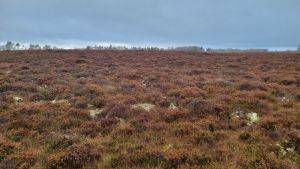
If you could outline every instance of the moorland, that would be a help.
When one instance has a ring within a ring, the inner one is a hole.
[[[64,168],[206,168],[299,168],[300,162],[300,53],[284,52],[257,53],[253,52],[241,53],[179,52],[171,51],[115,51],[59,50],[39,51],[0,51],[0,168],[43,168],[47,169]]]

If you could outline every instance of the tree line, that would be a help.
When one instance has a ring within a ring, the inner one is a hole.
[[[22,44],[18,43],[14,43],[10,41],[7,41],[6,44],[2,45],[0,45],[0,51],[2,51],[9,50],[7,51],[14,50],[45,50],[58,49],[60,49],[54,46],[48,45],[41,46],[38,44],[31,44],[28,46],[26,46]]]
[[[136,50],[155,51],[200,51],[204,51],[206,50],[202,47],[194,46],[174,47],[167,48],[151,47],[140,47],[132,46],[134,47],[119,46],[115,46],[111,45],[107,46],[97,45],[93,45],[95,46],[87,46],[83,48],[75,48],[73,49],[86,50]],[[19,43],[14,43],[10,41],[9,41],[5,43],[7,44],[1,45],[0,46],[0,51],[4,51],[21,50],[55,50],[62,49],[64,48],[59,48],[55,46],[47,45],[42,46],[38,44],[31,44],[28,46],[23,45]]]
[[[95,46],[88,46],[81,48],[74,48],[72,49],[83,50],[134,50],[155,51],[180,51],[201,52],[268,52],[268,49],[240,49],[230,48],[222,49],[204,48],[201,46],[191,46],[171,47],[167,48],[151,47],[138,47],[132,46],[134,47],[119,46],[115,46],[111,45],[107,46],[97,45],[93,45]],[[10,41],[3,45],[0,45],[0,51],[21,50],[64,50],[64,48],[60,48],[55,46],[47,45],[31,44],[27,46],[24,45],[19,43],[14,43]],[[300,44],[297,48],[297,51],[300,51]]]

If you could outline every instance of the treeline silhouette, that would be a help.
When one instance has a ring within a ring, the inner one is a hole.
[[[167,48],[151,47],[138,47],[134,46],[132,47],[120,46],[108,45],[110,46],[95,45],[93,46],[88,46],[81,48],[73,48],[71,49],[86,50],[135,50],[154,51],[204,51],[206,50],[202,47],[194,46],[174,47],[176,48],[171,47]],[[7,44],[1,45],[0,46],[0,51],[4,51],[21,50],[64,50],[65,48],[58,47],[49,45],[44,45],[44,46],[37,44],[31,44],[26,46],[26,45],[18,43],[14,43],[10,41],[9,41],[5,43]]]
[[[0,51],[4,51],[25,50],[69,50],[67,49],[74,50],[72,49],[79,50],[130,50],[137,51],[135,50],[150,51],[177,51],[198,52],[221,52],[219,53],[228,52],[268,52],[268,49],[249,49],[227,48],[222,49],[209,48],[205,48],[201,46],[190,46],[170,47],[166,48],[156,47],[138,47],[134,46],[130,47],[124,46],[119,46],[111,45],[107,46],[99,45],[89,46],[78,48],[65,48],[54,46],[48,45],[32,44],[26,45],[9,41],[7,41],[5,45],[0,45]],[[300,51],[300,46],[298,46],[296,51]],[[286,51],[290,51],[292,50],[288,50]]]
[[[196,46],[192,46],[172,47],[167,48],[151,47],[138,47],[134,46],[130,47],[124,46],[116,46],[112,45],[106,46],[99,45],[96,45],[92,46],[88,46],[81,48],[72,48],[70,49],[85,50],[134,50],[153,51],[188,51],[199,52],[203,52],[206,50],[202,47]],[[24,50],[66,50],[65,48],[55,47],[57,46],[46,45],[42,46],[38,44],[31,44],[27,46],[23,44],[11,42],[10,40],[3,45],[0,45],[0,51],[5,51]]]

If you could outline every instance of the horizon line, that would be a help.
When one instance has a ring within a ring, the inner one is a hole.
[[[45,42],[41,41],[40,42],[36,41],[30,41],[32,42],[26,41],[13,41],[7,40],[9,41],[0,41],[0,45],[2,46],[6,44],[7,42],[11,42],[15,44],[18,43],[22,45],[22,46],[29,47],[29,45],[40,45],[40,47],[42,47],[46,45],[50,45],[52,47],[56,47],[62,49],[82,49],[88,47],[88,46],[93,47],[97,46],[108,47],[110,46],[115,47],[122,47],[131,48],[135,47],[140,48],[149,48],[151,47],[163,49],[169,49],[181,47],[203,47],[204,49],[223,50],[230,50],[228,49],[237,50],[260,50],[264,49],[270,51],[296,51],[300,47],[294,46],[280,46],[258,47],[260,46],[254,47],[248,47],[250,46],[244,47],[242,46],[238,47],[234,47],[230,45],[201,45],[193,43],[163,43],[159,44],[155,43],[148,42],[150,43],[125,43],[113,42],[91,41],[75,41],[77,40],[72,41],[66,40],[67,41],[62,40],[54,42],[55,41],[49,41]]]

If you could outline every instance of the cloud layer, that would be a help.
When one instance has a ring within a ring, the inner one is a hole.
[[[164,45],[165,46],[194,44],[199,45],[227,47],[288,47],[300,44],[300,0],[294,0],[195,0],[88,0],[84,1],[74,0],[0,0],[0,41],[5,41],[9,40],[25,42],[59,42],[64,41],[68,42],[73,41],[100,42],[132,44],[136,45],[139,44]]]

